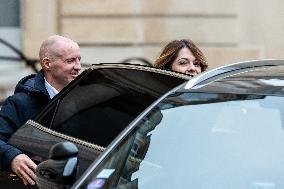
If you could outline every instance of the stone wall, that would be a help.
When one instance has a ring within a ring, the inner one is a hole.
[[[278,0],[252,0],[248,1],[242,0],[144,0],[126,0],[120,1],[112,0],[22,0],[22,17],[21,21],[22,35],[22,49],[29,58],[37,58],[40,44],[47,37],[54,34],[66,35],[78,42],[81,48],[82,62],[88,64],[106,62],[119,62],[130,57],[143,57],[153,62],[158,55],[162,47],[169,41],[174,39],[189,38],[196,42],[205,53],[209,61],[211,69],[218,66],[241,61],[253,59],[273,58],[284,59],[284,1]],[[13,74],[19,77],[31,71],[19,66],[8,74],[14,78]],[[12,89],[16,83],[2,79],[1,87]]]
[[[201,1],[195,0],[126,0],[122,1],[112,0],[51,0],[47,2],[43,0],[24,0],[23,45],[25,53],[31,57],[37,57],[37,51],[42,40],[53,33],[68,36],[80,43],[83,63],[118,62],[130,57],[144,57],[153,62],[158,55],[163,45],[173,39],[189,38],[196,42],[206,54],[211,68],[221,65],[252,59],[269,58],[283,58],[282,52],[283,48],[283,38],[284,34],[282,20],[278,15],[283,15],[281,8],[273,9],[273,7],[284,7],[284,3],[279,0],[272,0],[261,5],[255,0],[250,1],[224,0],[205,0]],[[279,31],[270,31],[263,29],[266,25],[270,27],[282,23],[275,28]],[[273,17],[273,24],[265,20],[266,16]],[[266,7],[266,11],[269,6],[273,6],[268,13],[260,10]],[[274,40],[270,42],[270,34]],[[265,41],[261,40],[263,34]],[[258,11],[254,11],[256,6]]]

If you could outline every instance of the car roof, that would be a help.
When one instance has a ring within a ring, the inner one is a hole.
[[[191,92],[224,93],[247,94],[277,95],[284,95],[284,90],[282,90],[284,87],[284,60],[271,60],[258,60],[236,63],[218,68],[204,73],[190,80],[186,84],[181,90],[190,90]]]

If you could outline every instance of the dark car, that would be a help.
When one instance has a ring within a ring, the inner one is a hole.
[[[156,101],[134,120],[100,155],[75,183],[71,188],[80,188],[93,189],[97,188],[120,189],[131,189],[172,188],[217,189],[284,189],[283,177],[284,173],[284,90],[284,60],[264,60],[239,63],[212,70],[194,78],[164,95]],[[52,183],[52,179],[45,178],[44,181]],[[51,163],[50,168],[54,167]]]
[[[151,104],[168,91],[177,86],[190,79],[191,77],[187,75],[153,68],[148,66],[124,64],[97,64],[86,70],[59,93],[35,119],[30,120],[19,129],[10,139],[9,143],[17,147],[32,158],[35,162],[39,163],[49,158],[49,149],[55,144],[62,141],[68,141],[76,144],[79,149],[79,153],[78,157],[79,161],[77,176],[78,178],[96,158],[113,140],[120,132]],[[23,185],[15,175],[6,172],[0,174],[0,183],[7,188],[15,188],[17,184]]]

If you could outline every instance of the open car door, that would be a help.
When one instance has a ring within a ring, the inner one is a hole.
[[[86,70],[59,93],[34,120],[30,120],[19,129],[10,139],[9,143],[15,146],[31,157],[34,161],[38,163],[44,160],[48,159],[48,153],[51,146],[62,141],[69,141],[74,143],[79,149],[79,164],[77,177],[79,177],[83,172],[126,126],[128,125],[152,103],[168,91],[177,86],[190,79],[190,76],[178,73],[140,65],[122,64],[97,64]],[[16,179],[9,173],[1,178],[7,179],[9,175],[11,179],[5,183],[15,182]]]

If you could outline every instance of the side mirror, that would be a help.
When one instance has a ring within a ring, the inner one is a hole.
[[[36,171],[37,179],[36,181],[38,186],[40,189],[55,188],[70,188],[73,183],[74,183],[76,176],[78,161],[77,157],[78,153],[78,149],[73,143],[69,142],[60,142],[51,147],[49,154],[49,159],[40,163],[37,167]]]

